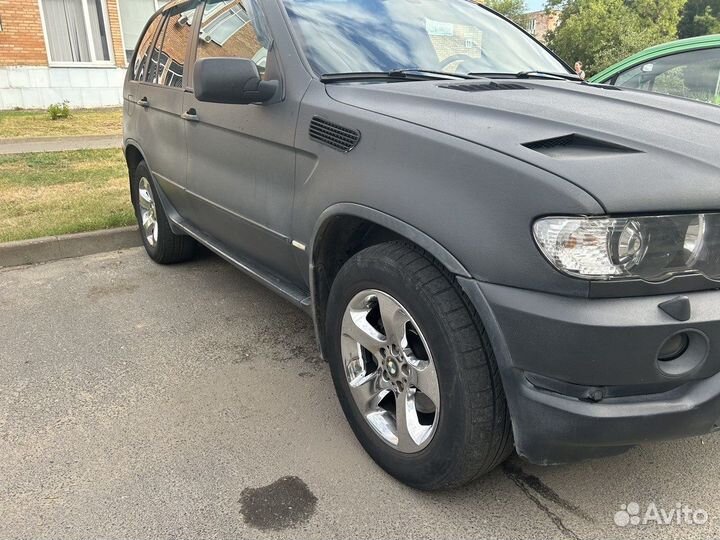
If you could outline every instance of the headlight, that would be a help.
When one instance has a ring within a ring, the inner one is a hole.
[[[691,215],[647,216],[614,218],[608,217],[559,217],[543,218],[535,222],[533,229],[535,239],[542,252],[557,269],[569,275],[586,279],[604,280],[636,278],[655,282],[665,280],[675,275],[690,273],[702,274],[711,279],[720,279],[720,214],[695,214]]]

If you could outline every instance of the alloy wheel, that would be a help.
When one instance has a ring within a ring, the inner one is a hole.
[[[138,198],[140,209],[141,224],[145,238],[148,244],[153,247],[157,244],[158,238],[158,228],[156,206],[151,186],[149,181],[144,175],[139,181]]]
[[[377,435],[387,444],[403,453],[417,453],[429,444],[436,430],[439,418],[440,392],[434,360],[421,330],[403,305],[388,294],[378,290],[366,290],[355,295],[348,305],[343,316],[341,346],[343,365],[352,396],[360,412]]]

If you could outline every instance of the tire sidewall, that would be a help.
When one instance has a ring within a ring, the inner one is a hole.
[[[342,268],[332,287],[328,308],[326,330],[332,376],[341,405],[358,439],[374,460],[388,472],[409,485],[423,489],[442,487],[442,478],[453,476],[453,468],[462,458],[468,427],[466,423],[468,419],[466,397],[468,392],[463,383],[458,358],[459,353],[452,342],[446,320],[428,296],[427,289],[410,279],[398,262],[388,258],[368,258],[362,252]],[[376,289],[388,294],[401,303],[411,316],[424,336],[433,358],[440,388],[440,418],[431,442],[421,451],[411,454],[399,452],[383,441],[370,426],[360,412],[351,395],[342,358],[341,347],[342,321],[346,307],[355,295],[367,289]]]

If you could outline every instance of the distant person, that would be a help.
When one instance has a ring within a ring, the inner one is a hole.
[[[586,75],[584,70],[583,69],[583,63],[579,61],[575,63],[575,72],[583,81],[586,79]]]

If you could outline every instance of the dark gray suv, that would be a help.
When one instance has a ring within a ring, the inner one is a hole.
[[[583,83],[565,64],[518,27],[488,9],[464,0],[175,0],[158,12],[144,30],[125,84],[125,146],[133,202],[149,257],[161,264],[188,260],[198,241],[312,315],[323,357],[329,361],[340,404],[360,443],[381,467],[412,487],[434,489],[463,484],[501,463],[514,450],[535,463],[549,464],[615,454],[644,441],[701,434],[717,428],[720,418],[720,108],[654,94]]]

